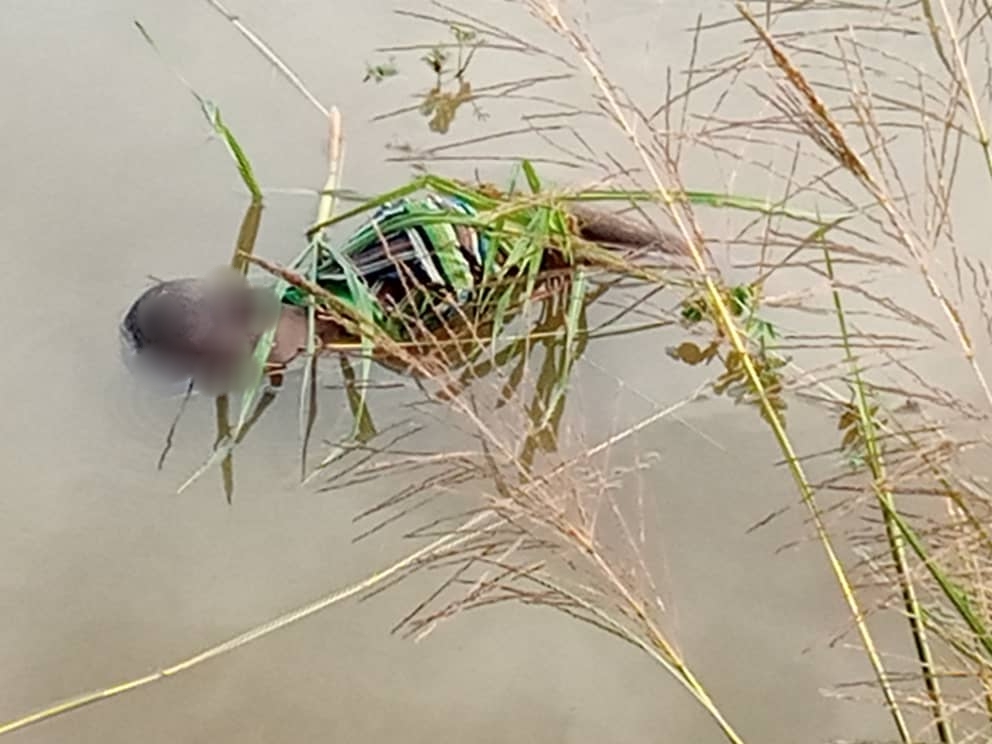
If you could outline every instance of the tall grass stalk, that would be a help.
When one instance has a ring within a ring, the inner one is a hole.
[[[386,567],[353,584],[330,593],[306,605],[293,610],[189,657],[149,674],[76,696],[38,711],[7,722],[0,723],[0,736],[4,736],[53,718],[93,704],[126,694],[185,672],[316,614],[340,602],[365,592],[390,579],[436,551],[453,549],[487,529],[485,524],[490,515],[482,513],[463,523],[459,533],[444,535]]]
[[[857,628],[862,644],[884,696],[901,740],[907,744],[913,742],[909,727],[897,701],[879,652],[846,570],[835,549],[816,502],[813,489],[806,476],[795,448],[776,409],[766,391],[751,355],[748,345],[698,248],[698,226],[691,231],[687,218],[680,213],[651,154],[641,141],[628,115],[618,101],[614,87],[609,83],[591,47],[565,20],[555,0],[532,0],[532,5],[549,26],[569,42],[585,66],[607,104],[612,118],[628,138],[678,229],[685,239],[709,300],[716,310],[716,320],[740,358],[752,387],[759,399],[765,419],[769,424],[803,500],[813,520],[817,536],[826,554],[829,565]],[[738,5],[743,14],[747,10]]]
[[[856,23],[831,40],[834,50],[824,55],[848,80],[844,88],[812,84],[796,60],[812,42],[772,36],[740,3],[738,8],[785,79],[777,83],[777,95],[766,97],[780,118],[782,130],[814,144],[871,196],[872,219],[893,245],[906,253],[951,330],[961,356],[975,378],[988,406],[989,392],[970,325],[972,313],[959,305],[968,292],[962,273],[971,272],[973,296],[988,330],[987,265],[981,255],[962,255],[951,222],[958,210],[954,188],[964,144],[973,139],[982,152],[982,164],[988,169],[988,138],[966,57],[979,39],[987,45],[988,11],[963,3],[953,12],[942,2],[912,4],[896,17],[908,24],[901,33],[922,22],[948,79],[943,80],[890,50],[877,54],[859,36]],[[831,251],[824,257],[846,368],[855,401],[841,419],[852,422],[845,439],[858,444],[864,462],[853,472],[871,476],[865,491],[873,496],[879,509],[891,566],[874,568],[874,579],[894,588],[909,624],[927,707],[938,740],[954,741],[956,727],[963,741],[987,735],[989,647],[986,565],[989,554],[987,519],[988,492],[952,455],[964,446],[955,442],[945,422],[928,421],[922,429],[879,418],[882,391],[904,393],[900,388],[869,383],[865,372],[871,365],[854,357],[850,319],[841,302],[841,291],[860,294],[878,305],[884,299],[867,295],[861,283],[840,283]],[[954,356],[942,353],[942,373],[932,381],[890,353],[881,356],[916,382],[917,395],[977,421],[985,416],[939,388]],[[923,190],[913,193],[900,169],[908,159],[895,153],[892,134],[909,119],[922,144]],[[878,61],[913,71],[917,83],[905,87],[919,95],[919,102],[909,102],[873,88],[886,81]],[[898,493],[931,495],[944,504],[946,519],[919,526],[922,517],[896,505]],[[938,250],[949,244],[950,289],[941,285]],[[963,672],[938,668],[936,660],[946,654],[956,659]],[[870,16],[871,10],[837,2],[837,9]],[[842,93],[842,102],[831,106],[824,99],[824,92]],[[916,326],[942,339],[941,331],[919,319]],[[959,689],[957,703],[948,696],[952,689]],[[984,727],[972,717],[976,713],[987,720]],[[921,570],[912,572],[913,557]]]
[[[737,2],[736,6],[740,14],[752,27],[771,54],[774,61],[798,95],[801,102],[808,110],[808,116],[803,123],[813,139],[835,158],[842,167],[857,178],[889,220],[889,225],[898,237],[899,242],[912,256],[931,295],[938,303],[946,319],[953,330],[975,376],[981,386],[987,403],[992,407],[992,390],[977,360],[974,346],[961,314],[944,291],[928,267],[923,248],[908,229],[904,219],[880,182],[876,179],[865,161],[852,146],[824,102],[776,41],[758,22],[743,3]],[[982,128],[980,135],[987,147],[987,137]]]
[[[865,449],[865,457],[872,479],[872,487],[882,506],[884,517],[886,535],[896,569],[910,631],[927,693],[932,703],[932,711],[937,733],[942,744],[950,744],[955,740],[948,714],[926,628],[925,615],[917,596],[917,591],[907,556],[904,535],[895,522],[897,513],[894,495],[890,488],[883,451],[875,415],[878,406],[873,406],[850,342],[850,335],[840,293],[834,286],[831,291],[846,359],[850,366],[861,440]],[[831,283],[836,278],[829,248],[824,245],[824,265]]]
[[[307,457],[309,441],[316,418],[317,400],[316,366],[318,361],[316,335],[316,307],[311,297],[307,305],[307,318],[308,326],[305,365],[301,383],[300,395],[301,479],[305,480],[307,476]],[[330,218],[334,211],[336,203],[334,192],[339,188],[343,164],[343,132],[340,111],[334,106],[329,116],[328,159],[328,175],[323,192],[318,202],[317,221],[321,222]],[[306,260],[309,265],[309,279],[316,284],[320,242],[312,238],[309,254]],[[360,412],[355,418],[356,422],[365,421]]]

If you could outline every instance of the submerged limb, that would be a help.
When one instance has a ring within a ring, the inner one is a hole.
[[[683,238],[675,234],[642,223],[620,214],[581,204],[573,204],[568,206],[568,212],[576,219],[579,237],[607,248],[655,250],[668,255],[679,256],[689,255],[688,246]]]

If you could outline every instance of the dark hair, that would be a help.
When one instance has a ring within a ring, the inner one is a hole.
[[[258,338],[272,318],[267,311],[276,303],[271,292],[251,288],[239,276],[236,281],[188,278],[160,282],[146,289],[131,305],[120,324],[121,334],[135,359],[141,366],[172,378],[225,378],[236,372],[249,357]]]

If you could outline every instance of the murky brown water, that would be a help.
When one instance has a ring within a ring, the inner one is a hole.
[[[313,187],[324,183],[324,121],[205,3],[7,1],[0,29],[0,65],[5,101],[1,118],[0,237],[6,298],[0,334],[4,348],[0,520],[0,722],[49,702],[149,672],[363,576],[410,549],[393,535],[352,545],[354,513],[383,494],[373,486],[327,495],[296,486],[296,396],[285,396],[238,457],[236,502],[225,504],[214,473],[178,498],[174,489],[199,463],[212,438],[212,407],[205,399],[192,404],[164,472],[154,466],[177,401],[150,394],[125,372],[119,361],[116,323],[149,274],[168,276],[203,272],[227,260],[245,202],[224,147],[212,141],[191,97],[134,30],[138,18],[198,89],[218,102],[268,187]],[[348,603],[173,679],[14,734],[22,742],[429,742],[719,742],[720,734],[685,694],[649,661],[613,639],[548,611],[509,606],[460,617],[418,645],[387,634],[389,629],[432,585],[417,580],[363,603]],[[777,554],[776,548],[802,534],[798,509],[752,535],[745,528],[796,498],[786,476],[770,468],[778,453],[759,421],[721,404],[702,404],[641,434],[616,455],[619,461],[656,449],[661,459],[639,483],[659,505],[659,578],[687,658],[746,739],[766,744],[882,737],[889,727],[875,705],[831,701],[821,690],[870,675],[858,651],[825,647],[848,624],[816,544]],[[387,162],[387,142],[438,143],[411,117],[366,123],[394,105],[387,88],[360,84],[374,46],[430,38],[421,24],[394,16],[389,3],[233,2],[237,11],[292,63],[323,101],[341,107],[347,132],[346,185],[372,192],[407,179],[406,165]],[[587,432],[602,433],[658,407],[682,398],[699,380],[656,350],[619,339],[592,345],[574,402]],[[699,3],[627,1],[590,4],[590,25],[616,77],[643,91],[658,84],[654,72],[683,55]],[[314,214],[311,198],[275,194],[269,198],[257,249],[265,255],[289,259],[300,247],[288,241]],[[536,28],[518,6],[480,0],[461,6],[524,30]],[[496,79],[538,73],[517,57]],[[324,435],[342,435],[346,426],[323,418]],[[511,115],[494,104],[492,128]],[[497,178],[503,165],[488,163],[486,173]]]

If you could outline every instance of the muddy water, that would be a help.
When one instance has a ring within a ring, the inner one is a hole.
[[[147,673],[358,578],[411,549],[394,534],[352,545],[354,513],[386,492],[375,484],[328,495],[296,486],[296,399],[284,397],[237,461],[236,503],[227,506],[213,476],[177,497],[175,488],[199,463],[212,437],[212,405],[197,400],[180,426],[176,447],[162,473],[154,466],[177,401],[142,389],[119,364],[115,323],[150,274],[164,277],[204,272],[226,261],[246,201],[224,148],[209,138],[194,101],[132,26],[138,18],[196,88],[216,101],[248,151],[263,184],[273,188],[312,188],[324,183],[324,121],[205,3],[7,1],[0,30],[0,65],[5,101],[1,115],[0,236],[6,302],[0,332],[4,349],[0,521],[0,721],[52,701]],[[22,742],[520,741],[555,742],[722,741],[712,724],[663,673],[629,647],[549,611],[509,606],[463,616],[417,645],[387,633],[432,584],[413,581],[365,603],[345,603],[284,632],[162,683],[14,734]],[[869,676],[858,652],[826,644],[847,622],[816,545],[775,552],[802,532],[798,509],[751,535],[748,526],[795,500],[784,475],[770,468],[777,452],[755,417],[705,402],[647,430],[615,455],[620,463],[652,450],[660,459],[633,484],[658,503],[656,571],[680,645],[697,672],[746,739],[766,743],[882,737],[889,729],[873,705],[832,701],[822,690]],[[425,83],[421,71],[379,87],[360,82],[375,45],[434,40],[438,34],[379,3],[299,2],[237,2],[235,10],[291,62],[323,101],[340,105],[347,125],[346,185],[378,191],[408,177],[408,166],[389,161],[388,143],[441,143],[415,116],[368,123]],[[683,397],[699,380],[664,356],[663,345],[618,339],[594,345],[580,371],[574,405],[589,440]],[[626,0],[583,9],[615,75],[645,93],[658,85],[657,71],[684,54],[699,3]],[[290,239],[313,214],[312,198],[274,192],[268,199],[258,250],[285,259],[300,248]],[[483,0],[461,5],[524,33],[542,34],[521,8]],[[506,63],[479,58],[479,74],[495,80],[544,72],[522,57]],[[497,101],[486,103],[494,131],[521,113]],[[341,436],[345,423],[324,416],[322,436]],[[458,136],[472,136],[471,117],[460,113]],[[581,96],[584,83],[565,83],[558,91]],[[505,164],[488,161],[485,173],[498,179]]]

